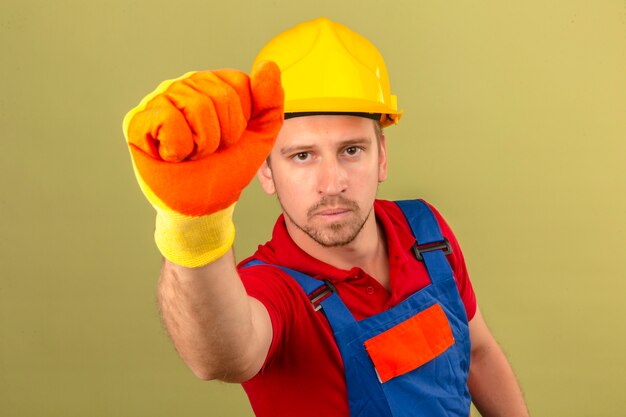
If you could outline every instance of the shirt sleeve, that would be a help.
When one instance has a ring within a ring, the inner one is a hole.
[[[278,356],[285,342],[289,337],[293,317],[298,317],[299,311],[306,304],[301,301],[302,295],[295,283],[292,279],[286,279],[284,274],[278,268],[266,265],[258,265],[250,267],[239,268],[239,273],[248,295],[260,301],[267,309],[272,325],[272,339],[269,351],[260,373],[264,373],[267,368],[271,366],[272,360]]]

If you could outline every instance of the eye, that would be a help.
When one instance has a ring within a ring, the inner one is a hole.
[[[347,148],[346,148],[344,152],[349,156],[354,156],[359,154],[362,150],[360,147],[355,146],[351,146]]]
[[[305,162],[307,161],[311,158],[311,154],[308,152],[301,152],[294,154],[292,157],[295,161],[300,162]]]

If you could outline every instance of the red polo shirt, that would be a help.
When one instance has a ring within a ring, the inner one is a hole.
[[[243,384],[257,417],[330,417],[349,416],[343,364],[330,327],[323,314],[312,309],[308,299],[297,283],[280,269],[268,266],[257,266],[249,268],[240,268],[239,272],[249,295],[261,301],[268,310],[273,325],[273,338],[266,362],[258,375]],[[326,279],[334,284],[340,297],[357,320],[377,314],[394,306],[413,293],[429,284],[430,280],[422,263],[413,258],[412,247],[415,239],[406,220],[397,205],[390,201],[376,200],[374,207],[376,218],[385,231],[389,258],[391,293],[383,287],[375,279],[359,268],[341,270],[311,257],[294,243],[287,232],[283,216],[279,216],[270,241],[260,246],[255,254],[242,262],[240,266],[253,259],[294,269],[318,279]],[[454,234],[438,212],[433,210],[443,234],[450,242],[453,252],[448,256],[468,318],[473,318],[476,308],[475,296],[468,275],[462,253]]]

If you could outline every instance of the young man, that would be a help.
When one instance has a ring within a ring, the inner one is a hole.
[[[192,73],[164,83],[126,116],[124,124],[137,178],[145,195],[157,210],[156,243],[165,258],[158,294],[164,321],[180,355],[199,378],[242,382],[257,416],[468,416],[471,396],[484,416],[527,416],[527,412],[514,375],[479,312],[457,240],[439,214],[427,203],[376,201],[377,187],[387,176],[386,141],[381,129],[400,120],[382,57],[369,41],[343,26],[323,18],[301,24],[275,38],[260,52],[250,76],[231,70]],[[235,231],[230,217],[240,193],[256,173],[265,192],[277,195],[283,210],[270,242],[260,247],[256,254],[236,267],[231,247]]]

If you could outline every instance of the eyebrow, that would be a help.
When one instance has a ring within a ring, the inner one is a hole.
[[[290,155],[296,153],[305,152],[310,150],[314,148],[314,146],[312,145],[293,145],[295,146],[291,146],[285,147],[280,149],[280,154],[283,155]]]
[[[315,145],[301,144],[303,145],[298,145],[288,146],[280,149],[280,155],[290,155],[295,153],[306,152],[311,150],[315,148]],[[339,148],[343,148],[352,146],[369,144],[372,142],[371,138],[365,137],[360,137],[358,138],[353,138],[345,140],[339,142]]]

